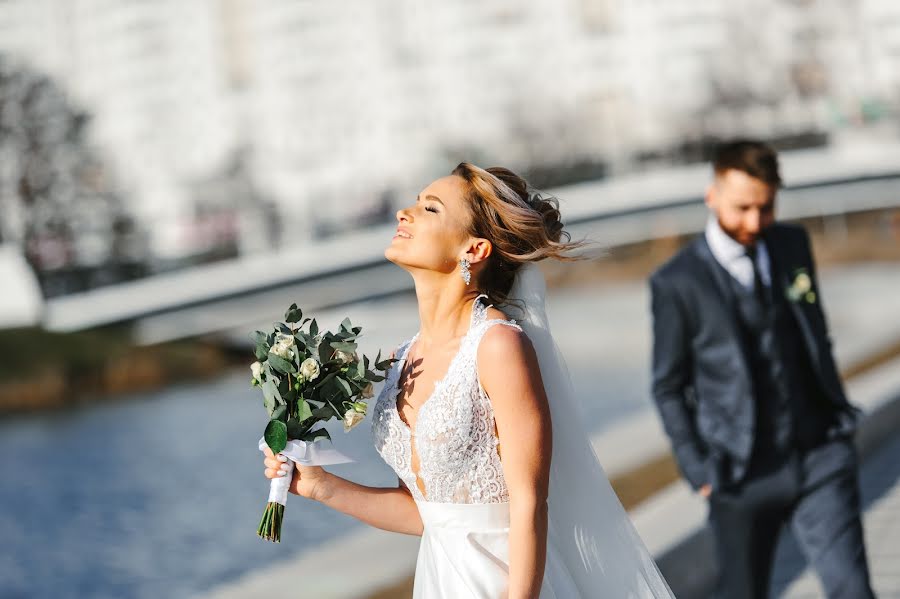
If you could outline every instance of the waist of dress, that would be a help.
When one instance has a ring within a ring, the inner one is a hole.
[[[441,528],[489,529],[502,528],[509,528],[510,519],[509,502],[498,503],[476,504],[449,503],[422,501],[417,501],[417,505],[424,527]]]

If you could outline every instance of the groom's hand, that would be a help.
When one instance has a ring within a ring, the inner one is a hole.
[[[710,497],[712,490],[711,484],[705,484],[697,491],[703,498],[707,499]]]

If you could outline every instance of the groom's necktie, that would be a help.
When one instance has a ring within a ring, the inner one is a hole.
[[[757,258],[758,256],[758,249],[756,245],[746,246],[746,254],[750,260],[753,268],[753,273],[754,293],[761,306],[768,307],[769,301],[768,292],[761,276]]]

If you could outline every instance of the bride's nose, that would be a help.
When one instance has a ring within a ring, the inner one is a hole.
[[[408,211],[404,208],[397,211],[396,216],[397,221],[401,224],[405,222],[409,223],[412,220]]]

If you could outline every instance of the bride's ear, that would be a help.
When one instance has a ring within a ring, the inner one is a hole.
[[[476,264],[488,258],[492,254],[492,243],[486,239],[480,238],[474,238],[471,242],[464,256],[468,260],[470,264]]]

